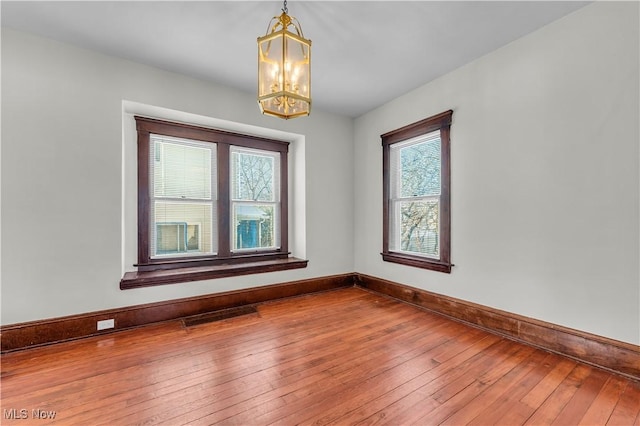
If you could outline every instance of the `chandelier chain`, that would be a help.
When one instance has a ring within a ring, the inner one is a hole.
[[[280,10],[286,14],[288,14],[287,1],[288,0],[284,0],[283,9]]]

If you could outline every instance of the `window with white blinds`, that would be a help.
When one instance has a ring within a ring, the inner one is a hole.
[[[450,168],[449,139],[452,111],[447,111],[441,114],[428,118],[382,135],[383,155],[383,196],[384,200],[383,221],[383,260],[447,273],[451,272],[450,251],[451,221],[450,216]]]
[[[288,245],[287,168],[288,142],[269,139],[179,123],[175,123],[135,116],[138,135],[138,264],[138,272],[149,272],[206,266],[208,276],[227,276],[234,271],[242,272],[289,269],[306,266],[306,261],[294,262],[278,262],[289,258]],[[163,281],[181,281],[180,275],[173,274],[162,277]],[[185,280],[194,280],[184,270]],[[259,262],[270,263],[260,269]],[[237,265],[252,264],[246,268]]]
[[[216,254],[217,250],[216,223],[216,185],[216,144],[156,135],[151,135],[150,151],[150,183],[149,187],[151,203],[150,256],[157,257]]]

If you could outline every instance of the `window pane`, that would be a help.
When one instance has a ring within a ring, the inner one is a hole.
[[[210,203],[185,203],[156,201],[154,205],[154,220],[152,232],[152,246],[151,251],[152,255],[199,254],[213,253],[217,250],[216,245],[216,240],[212,238],[213,211]]]
[[[199,241],[192,241],[189,239],[198,238],[199,232],[199,225],[189,225],[184,222],[156,222],[157,242],[157,254],[163,254],[184,253],[188,251],[199,250]],[[195,235],[187,235],[187,229],[189,229],[190,233]]]
[[[154,138],[152,160],[154,196],[159,197],[193,199],[211,199],[212,161],[213,151],[211,147],[196,146],[192,143],[175,141],[171,143],[165,139]]]
[[[441,181],[441,160],[439,131],[435,135],[432,134],[421,137],[422,142],[414,143],[399,148],[399,177],[400,197],[404,198],[407,197],[440,195]]]
[[[275,205],[263,205],[243,203],[234,203],[233,216],[234,229],[233,242],[233,250],[248,249],[256,249],[275,248],[278,244],[275,237],[276,226],[275,219]]]
[[[279,175],[279,167],[278,156],[268,152],[243,150],[233,147],[231,152],[232,157],[231,161],[232,165],[231,175],[232,195],[233,200],[260,201],[277,201],[276,184],[276,175]]]
[[[397,208],[396,212],[399,216],[399,229],[396,227],[396,240],[399,245],[396,250],[406,251],[437,258],[439,257],[439,202],[436,200],[428,200],[424,201],[403,201],[396,203]]]

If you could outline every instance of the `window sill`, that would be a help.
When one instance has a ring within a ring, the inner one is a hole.
[[[292,257],[288,258],[264,260],[249,263],[201,266],[163,270],[148,271],[126,272],[120,283],[120,289],[123,290],[135,288],[203,280],[242,275],[262,273],[293,269],[306,268],[308,261]]]
[[[391,252],[381,253],[383,260],[385,261],[431,270],[446,273],[451,273],[451,269],[454,265],[450,263],[416,256],[407,255]]]

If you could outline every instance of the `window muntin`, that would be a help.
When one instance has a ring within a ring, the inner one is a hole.
[[[381,136],[383,148],[383,247],[382,254],[383,260],[447,273],[451,272],[450,251],[451,230],[450,211],[450,166],[449,139],[452,111],[447,111],[440,114],[387,133]]]

